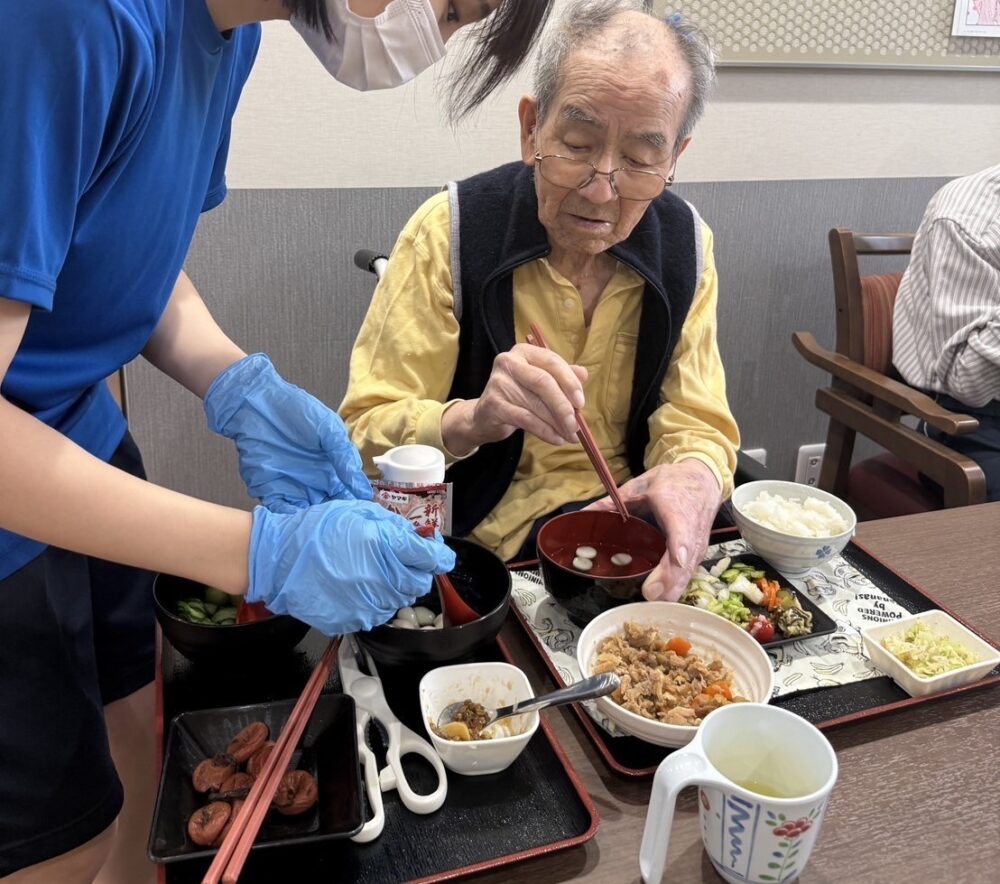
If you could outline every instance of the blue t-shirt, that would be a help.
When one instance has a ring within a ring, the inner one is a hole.
[[[223,36],[215,26],[203,0],[0,0],[0,296],[33,305],[24,338],[1,387],[4,397],[107,461],[125,433],[125,422],[103,380],[140,353],[158,323],[185,259],[200,213],[223,201],[231,118],[259,46],[260,25],[239,27]],[[44,546],[0,529],[0,578],[38,556]]]

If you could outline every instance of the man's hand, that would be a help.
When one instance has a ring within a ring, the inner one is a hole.
[[[701,461],[691,458],[673,464],[656,466],[621,486],[620,494],[628,509],[635,515],[652,515],[667,538],[667,551],[643,584],[643,594],[647,600],[676,601],[684,591],[696,566],[704,558],[713,521],[722,501],[719,483],[709,468]],[[613,511],[615,506],[608,497],[586,508]]]
[[[584,368],[570,365],[556,353],[531,344],[518,344],[512,350],[497,355],[487,385],[478,399],[458,403],[447,410],[442,423],[442,436],[448,450],[462,457],[478,445],[503,440],[519,429],[529,432],[551,445],[561,445],[573,440],[578,427],[573,410],[584,406],[583,383],[588,375]]]

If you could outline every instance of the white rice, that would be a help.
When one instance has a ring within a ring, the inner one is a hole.
[[[763,491],[754,499],[740,508],[744,515],[760,525],[790,535],[804,537],[828,537],[840,534],[848,529],[848,521],[827,502],[814,497],[806,497],[804,501],[790,499]]]

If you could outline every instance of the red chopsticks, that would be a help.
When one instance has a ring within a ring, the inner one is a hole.
[[[579,427],[577,435],[593,466],[623,520],[627,521],[630,515],[620,495],[612,473],[592,434],[581,410],[574,408],[574,412]],[[531,334],[536,344],[544,348],[549,349],[542,333],[537,324],[531,323]]]
[[[202,884],[218,884],[221,875],[222,884],[235,884],[280,782],[286,771],[336,659],[339,638],[334,638],[330,642],[312,673],[278,738],[273,749],[203,879]]]

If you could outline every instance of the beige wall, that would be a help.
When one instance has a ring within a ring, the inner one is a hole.
[[[975,72],[749,68],[723,67],[716,96],[679,168],[679,179],[699,181],[956,176],[1000,161],[1000,102],[995,100],[999,74]],[[381,93],[358,94],[331,79],[286,22],[265,24],[261,53],[236,117],[228,172],[230,185],[237,188],[319,188],[433,186],[518,157],[516,101],[529,87],[525,73],[457,131],[447,128],[438,109],[437,70],[429,71],[405,88]]]

